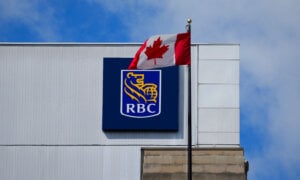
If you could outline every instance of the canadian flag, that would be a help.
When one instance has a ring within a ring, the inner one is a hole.
[[[144,43],[137,52],[131,63],[127,69],[150,69],[170,66],[179,65],[189,65],[191,61],[190,48],[190,32],[185,33],[174,34],[160,35],[156,35],[152,36],[147,40]]]

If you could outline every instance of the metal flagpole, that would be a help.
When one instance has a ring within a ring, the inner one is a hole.
[[[188,65],[188,170],[187,177],[188,175],[188,180],[192,180],[192,125],[191,108],[191,65],[192,64]],[[191,32],[191,25],[192,21],[191,19],[187,19],[187,23],[186,28],[187,32]]]

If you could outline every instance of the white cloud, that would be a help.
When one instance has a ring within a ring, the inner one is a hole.
[[[55,41],[61,39],[56,31],[55,23],[56,19],[55,19],[53,14],[54,10],[46,1],[30,0],[21,0],[23,1],[15,0],[10,0],[6,1],[0,1],[0,20],[2,20],[2,24],[10,22],[21,24],[25,25],[29,30],[43,41]]]
[[[113,15],[117,15],[121,19],[123,24],[133,32],[129,33],[135,37],[132,39],[138,39],[141,41],[145,40],[145,34],[149,33],[149,34],[154,32],[156,28],[153,24],[155,20],[154,18],[158,16],[157,14],[160,14],[165,7],[166,3],[160,0],[144,0],[140,1],[132,0],[128,0],[120,2],[119,0],[86,0],[86,2],[93,4],[97,4],[102,7]],[[148,30],[144,28],[146,26]],[[115,22],[111,22],[112,24]]]

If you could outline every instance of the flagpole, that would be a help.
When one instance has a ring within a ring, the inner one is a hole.
[[[191,65],[192,64],[188,65],[188,172],[187,174],[188,180],[192,180],[192,127],[191,102]],[[192,21],[189,17],[189,19],[187,19],[187,23],[186,28],[187,32],[191,32],[191,25]]]

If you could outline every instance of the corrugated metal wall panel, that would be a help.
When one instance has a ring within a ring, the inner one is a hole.
[[[141,146],[185,146],[187,141],[187,99],[183,98],[187,96],[187,68],[180,67],[180,108],[185,110],[180,113],[179,132],[169,133],[134,132],[104,133],[102,129],[102,103],[103,57],[133,57],[139,45],[91,45],[83,44],[65,45],[53,44],[47,45],[43,44],[25,45],[0,45],[0,175],[0,179],[73,179],[94,179],[131,180],[140,179]],[[239,45],[192,45],[192,89],[193,145],[239,145]],[[226,88],[233,98],[228,98],[222,89]],[[207,98],[209,94],[216,99]]]
[[[76,45],[71,46],[65,45],[16,45],[14,46],[1,46],[0,75],[1,80],[0,99],[0,119],[0,144],[64,144],[62,145],[75,144],[121,145],[182,145],[186,144],[186,135],[184,131],[187,114],[180,112],[179,132],[159,133],[142,132],[126,133],[106,133],[102,132],[102,83],[103,57],[132,57],[139,46],[111,45],[102,46]],[[184,98],[187,94],[185,86],[181,84],[180,109],[187,107]],[[183,83],[187,73],[185,68],[181,67],[181,73],[180,82]],[[195,59],[197,50],[196,46],[192,47],[193,59]]]
[[[141,151],[139,147],[113,146],[0,146],[0,179],[7,180],[81,180],[85,179],[90,180],[140,180],[140,171]]]

